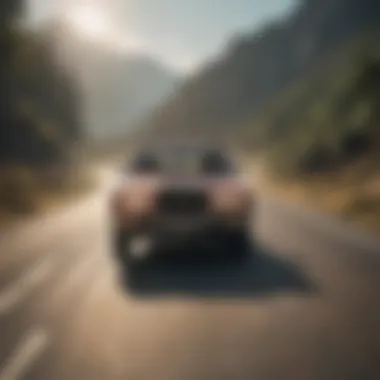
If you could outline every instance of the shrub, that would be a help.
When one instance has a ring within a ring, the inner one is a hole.
[[[9,167],[0,171],[0,202],[1,208],[9,212],[20,213],[30,213],[36,211],[37,205],[37,195],[39,192],[38,184],[35,177],[31,171],[22,167]]]

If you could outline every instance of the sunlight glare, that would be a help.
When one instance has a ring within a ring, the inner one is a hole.
[[[74,7],[69,13],[68,16],[68,21],[70,25],[74,28],[76,33],[84,35],[89,38],[100,39],[106,38],[110,31],[111,27],[110,21],[107,16],[104,10],[98,7],[91,5],[84,5],[80,6]]]

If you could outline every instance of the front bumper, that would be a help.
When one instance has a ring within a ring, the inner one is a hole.
[[[170,217],[158,216],[146,218],[142,218],[131,223],[121,223],[118,230],[127,235],[130,240],[143,238],[149,239],[155,250],[165,249],[166,250],[182,248],[210,247],[220,245],[230,236],[234,236],[248,232],[250,225],[250,218],[246,215],[225,216],[215,215],[209,215],[198,217]]]

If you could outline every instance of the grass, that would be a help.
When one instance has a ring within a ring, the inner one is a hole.
[[[0,169],[0,226],[6,225],[19,218],[33,215],[37,215],[48,212],[63,206],[87,194],[96,187],[95,175],[89,170],[84,170],[80,169],[67,173],[54,172],[55,178],[43,171],[39,172],[33,172],[23,167],[9,167]],[[53,181],[60,177],[64,178],[59,181]]]
[[[85,196],[93,190],[97,185],[95,177],[92,173],[84,173],[79,178],[68,181],[65,185],[60,188],[53,191],[46,191],[42,193],[38,200],[38,208],[39,212],[47,212],[52,210],[63,206],[81,197]]]
[[[309,208],[324,212],[328,214],[338,216],[342,219],[351,223],[359,227],[370,231],[376,234],[380,234],[380,168],[376,168],[375,161],[370,160],[358,162],[343,169],[338,172],[305,178],[294,178],[276,177],[268,171],[264,171],[259,181],[261,191],[267,194],[271,194],[277,197],[307,206]],[[372,170],[368,167],[372,161]]]

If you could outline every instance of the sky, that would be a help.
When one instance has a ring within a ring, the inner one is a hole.
[[[30,21],[37,24],[49,18],[65,16],[72,28],[76,29],[78,36],[99,41],[107,39],[107,43],[116,45],[126,50],[148,53],[165,64],[184,72],[192,71],[219,53],[233,35],[256,29],[264,23],[285,15],[292,10],[297,0],[27,0],[27,14]]]

